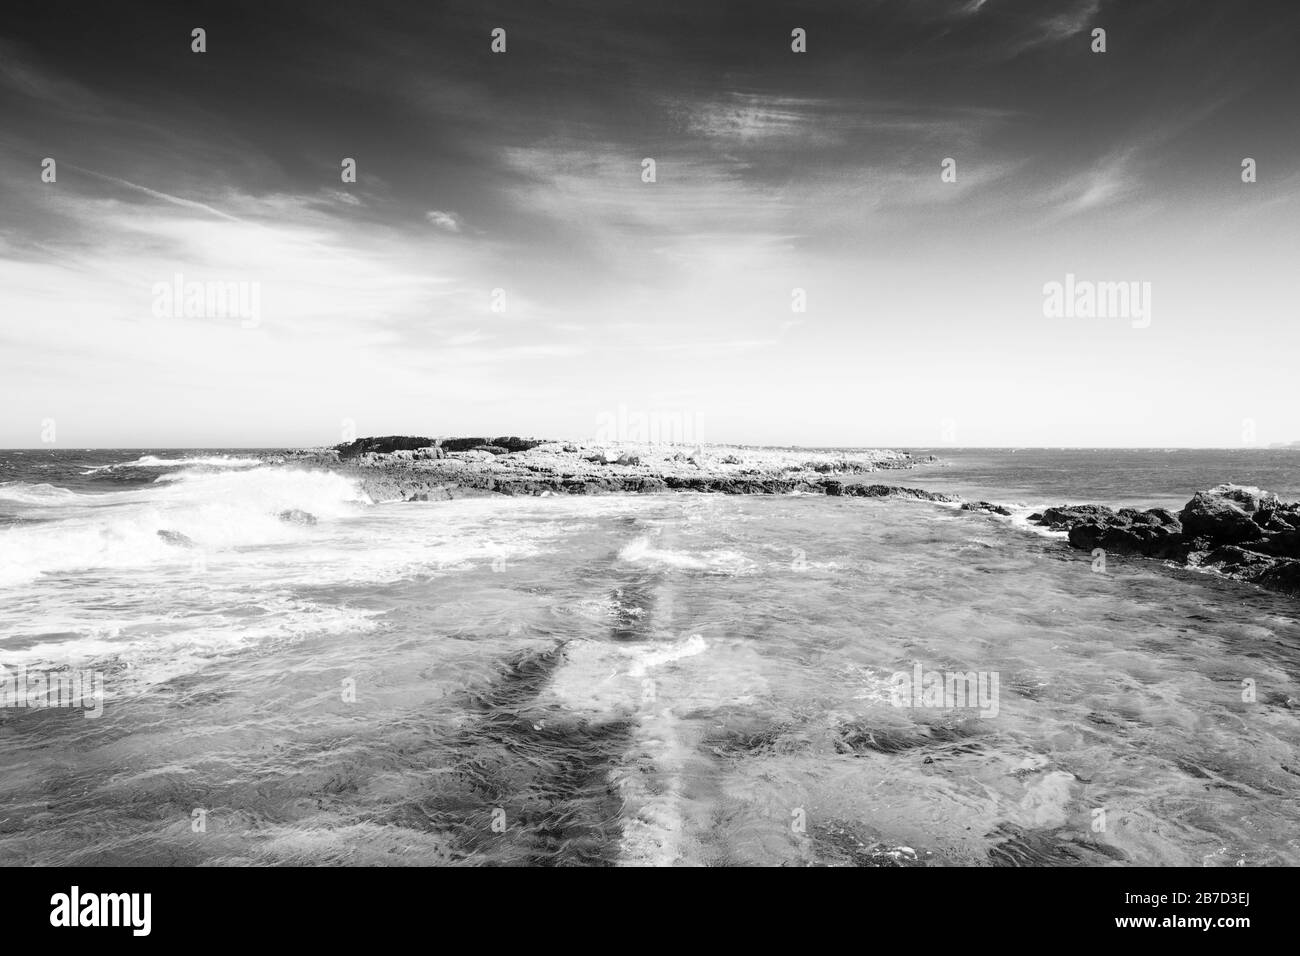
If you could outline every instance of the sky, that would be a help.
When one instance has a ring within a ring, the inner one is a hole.
[[[0,447],[271,447],[330,444],[358,435],[525,435],[558,438],[616,437],[813,446],[1245,446],[1299,440],[1300,254],[1300,4],[1171,0],[845,0],[841,2],[321,2],[69,4],[55,1],[17,6],[0,23]],[[1047,288],[1133,282],[1130,309],[1118,315],[1046,314]],[[185,309],[167,297],[174,285],[241,283],[246,310]],[[1255,182],[1243,182],[1243,159],[1255,160]],[[194,28],[205,30],[205,52],[192,50]]]

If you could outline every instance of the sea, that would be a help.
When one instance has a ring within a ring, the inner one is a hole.
[[[344,475],[268,466],[257,449],[0,450],[0,865],[303,865],[1224,866],[1300,865],[1300,606],[1295,599],[1203,573],[1112,555],[1101,562],[1024,520],[1042,506],[1085,502],[1179,509],[1194,491],[1232,480],[1300,500],[1300,450],[913,449],[941,460],[874,479],[1011,505],[1010,518],[923,501],[818,496],[596,495],[374,503]]]

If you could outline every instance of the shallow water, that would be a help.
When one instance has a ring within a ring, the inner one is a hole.
[[[1300,864],[1300,616],[1293,601],[1244,585],[1113,557],[1099,574],[1089,556],[1002,519],[914,501],[694,495],[512,498],[365,505],[342,479],[241,468],[182,474],[164,486],[20,506],[48,520],[0,529],[0,563],[12,576],[0,592],[0,662],[12,668],[92,667],[104,676],[103,716],[87,720],[78,709],[0,710],[0,863],[726,864],[1243,865]],[[999,681],[985,707],[897,706],[895,674],[970,670]],[[288,506],[317,514],[315,526],[273,519]],[[187,535],[192,548],[158,542],[157,526]],[[24,575],[18,545],[39,557]]]

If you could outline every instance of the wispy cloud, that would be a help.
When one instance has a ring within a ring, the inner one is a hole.
[[[432,224],[443,230],[454,233],[460,232],[462,227],[461,218],[455,213],[436,210],[431,210],[426,213],[426,219]]]
[[[69,164],[65,164],[70,168],[103,181],[112,183],[174,205],[196,210],[234,222],[240,222],[238,218],[221,211],[205,203],[176,196],[131,182],[119,177],[109,175]]]

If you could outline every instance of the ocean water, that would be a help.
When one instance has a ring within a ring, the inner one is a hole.
[[[1023,502],[1034,507],[1086,503],[1120,506],[1181,508],[1195,492],[1225,482],[1261,487],[1288,500],[1300,500],[1300,449],[984,449],[940,448],[908,450],[917,456],[933,454],[941,461],[912,473],[923,477],[927,489],[955,492],[967,497],[1009,503]]]
[[[102,714],[88,719],[86,707],[0,708],[0,864],[753,865],[1298,865],[1300,850],[1300,607],[1294,600],[1221,579],[1113,556],[1101,573],[1087,555],[1013,520],[904,500],[693,495],[501,498],[373,505],[342,476],[261,467],[255,452],[0,452],[0,676],[92,673],[102,681]],[[1068,501],[1165,502],[1229,477],[1285,491],[1296,486],[1295,453],[1134,453],[1107,472],[1102,453],[949,452],[949,465],[890,476],[901,483],[1035,505]],[[929,699],[899,688],[919,674],[976,674],[979,700]],[[293,509],[316,517],[314,524],[280,518]]]

